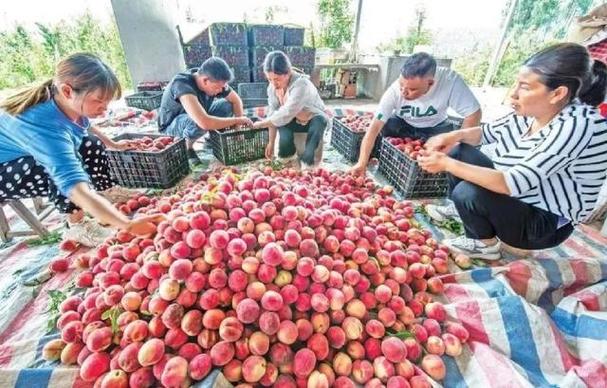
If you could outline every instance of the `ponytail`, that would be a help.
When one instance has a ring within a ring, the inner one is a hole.
[[[593,62],[591,73],[588,82],[585,82],[578,95],[581,101],[593,106],[597,106],[605,100],[607,89],[607,66],[601,60],[594,60]]]
[[[0,102],[0,109],[13,116],[19,115],[32,106],[42,102],[48,101],[52,95],[52,91],[51,91],[53,80],[49,79],[42,83],[22,90]]]

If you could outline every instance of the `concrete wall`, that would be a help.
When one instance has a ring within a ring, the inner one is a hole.
[[[174,11],[176,4],[174,0],[112,0],[111,2],[120,36],[125,53],[127,65],[134,85],[143,81],[168,81],[177,73],[186,68],[177,32]]]

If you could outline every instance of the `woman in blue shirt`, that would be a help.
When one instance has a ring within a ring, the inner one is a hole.
[[[125,147],[111,140],[90,125],[89,118],[101,116],[112,99],[120,97],[121,88],[117,79],[109,67],[93,54],[79,53],[68,56],[58,64],[53,78],[38,86],[24,90],[0,102],[0,200],[48,196],[62,213],[66,213],[69,228],[63,236],[89,246],[96,246],[112,232],[92,220],[84,220],[84,210],[103,223],[141,235],[150,233],[154,230],[153,217],[130,220],[116,209],[111,203],[96,191],[107,191],[114,186],[109,174],[104,146],[120,149]]]

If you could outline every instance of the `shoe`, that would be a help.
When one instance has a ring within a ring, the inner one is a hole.
[[[133,198],[143,194],[143,192],[139,190],[133,189],[128,189],[117,185],[99,193],[109,201],[113,203],[123,203]]]
[[[461,219],[456,208],[454,203],[450,201],[447,205],[442,206],[438,205],[429,204],[425,206],[426,211],[429,217],[438,222],[442,222],[449,218],[454,219],[459,222],[461,222]]]
[[[195,165],[203,163],[202,162],[198,155],[196,151],[192,149],[188,149],[187,154],[188,152],[188,160],[191,165]]]
[[[315,168],[314,164],[310,165],[302,161],[300,161],[300,164],[301,168],[300,168],[302,172],[307,171],[313,171]]]
[[[487,260],[497,260],[501,259],[500,244],[499,240],[495,245],[487,245],[479,240],[469,238],[465,236],[460,236],[455,238],[442,240],[442,243],[448,247],[453,251],[457,253],[463,253],[471,258],[475,258]]]
[[[66,240],[71,240],[79,243],[84,246],[91,247],[95,247],[100,245],[115,232],[112,229],[101,226],[98,222],[92,219],[85,219],[81,222],[76,224],[68,224],[67,228],[63,234],[63,238]]]

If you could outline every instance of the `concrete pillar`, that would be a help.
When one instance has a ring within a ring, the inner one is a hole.
[[[177,73],[185,69],[185,64],[176,28],[176,21],[175,10],[178,4],[173,0],[112,0],[111,2],[124,51],[127,64],[134,86],[143,81],[168,81]]]

